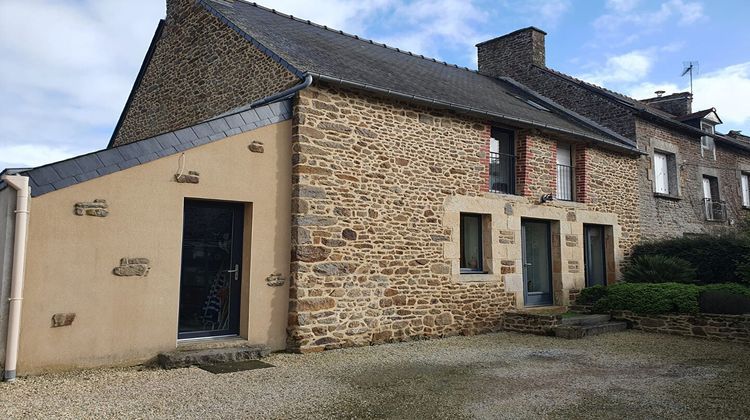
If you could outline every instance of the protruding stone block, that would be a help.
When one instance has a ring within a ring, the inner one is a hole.
[[[281,273],[273,273],[266,278],[266,284],[270,287],[278,287],[283,286],[286,282],[286,280]]]
[[[264,144],[261,142],[257,141],[253,141],[248,147],[249,150],[254,153],[264,153]]]
[[[71,326],[76,317],[76,313],[57,313],[52,316],[52,328],[55,328],[67,326]]]
[[[200,173],[195,171],[190,171],[186,174],[175,174],[175,179],[177,183],[181,183],[198,184],[200,181]]]
[[[74,207],[74,211],[75,215],[80,216],[107,217],[109,213],[108,208],[108,203],[103,199],[97,199],[92,202],[80,202],[76,203]]]
[[[146,277],[150,270],[150,260],[146,258],[122,258],[120,262],[120,266],[113,269],[113,274],[122,277]]]

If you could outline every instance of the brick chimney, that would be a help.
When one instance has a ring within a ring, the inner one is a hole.
[[[480,73],[495,77],[504,76],[513,77],[521,72],[526,72],[531,65],[546,67],[545,56],[545,32],[535,27],[529,27],[480,43],[476,45],[478,52],[478,69]]]
[[[663,111],[678,117],[684,116],[692,113],[692,101],[693,97],[690,92],[680,92],[664,96],[657,96],[652,98],[642,99],[641,101],[652,107]]]

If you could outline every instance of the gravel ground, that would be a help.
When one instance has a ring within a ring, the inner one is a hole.
[[[275,354],[263,359],[275,368],[216,375],[194,368],[167,371],[135,368],[94,370],[20,379],[14,384],[0,384],[0,410],[6,418],[386,418],[398,419],[433,418],[655,418],[706,419],[750,418],[750,360],[746,346],[628,331],[580,340],[569,340],[505,333],[340,350],[308,355]]]

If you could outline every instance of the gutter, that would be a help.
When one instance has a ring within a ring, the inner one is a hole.
[[[308,74],[322,81],[348,88],[368,91],[392,97],[409,102],[414,102],[425,105],[429,107],[444,108],[460,112],[475,114],[492,119],[497,119],[519,124],[523,125],[527,125],[548,130],[553,132],[585,138],[607,144],[611,147],[637,155],[642,154],[638,149],[611,143],[605,139],[587,135],[569,130],[530,120],[487,111],[480,109],[448,102],[403,93],[371,85],[328,76],[310,72]]]
[[[3,377],[6,382],[13,382],[16,378],[16,372],[20,333],[21,317],[26,257],[27,231],[29,216],[29,203],[30,193],[29,180],[28,176],[12,175],[6,175],[1,178],[5,183],[17,191],[17,195],[15,215],[15,225],[14,248],[9,308],[5,364]]]
[[[272,103],[291,96],[308,87],[313,83],[313,76],[306,73],[301,83],[283,91],[267,97],[263,98],[241,107],[233,109],[220,115],[204,121],[207,122],[246,111],[260,106]]]

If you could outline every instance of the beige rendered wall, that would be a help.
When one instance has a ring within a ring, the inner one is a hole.
[[[19,375],[50,370],[141,362],[176,346],[184,198],[196,198],[247,203],[247,213],[252,212],[253,223],[246,226],[243,277],[243,302],[241,334],[254,344],[265,344],[274,350],[284,349],[288,308],[288,282],[281,287],[269,287],[265,279],[276,271],[288,279],[290,262],[290,153],[291,123],[286,121],[185,151],[185,170],[200,172],[200,184],[180,184],[173,181],[181,159],[178,154],[44,195],[33,199],[29,236],[27,270],[20,350]],[[147,277],[116,277],[111,272],[123,257],[143,257],[151,259],[151,270]],[[73,210],[75,202],[98,199],[108,200],[109,217],[75,216]],[[51,317],[57,313],[76,313],[72,326],[51,328]],[[247,149],[252,140],[265,143],[265,153],[254,153]]]

